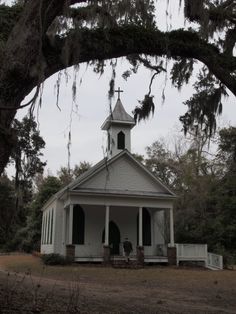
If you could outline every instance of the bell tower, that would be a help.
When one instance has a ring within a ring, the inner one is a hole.
[[[108,158],[111,158],[125,149],[131,151],[131,129],[135,126],[135,122],[133,118],[126,112],[121,102],[120,97],[120,93],[123,92],[120,88],[116,91],[118,94],[118,98],[115,106],[112,112],[101,126],[101,129],[107,131],[107,144]]]

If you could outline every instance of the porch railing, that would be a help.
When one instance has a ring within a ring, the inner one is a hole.
[[[220,255],[208,252],[207,257],[207,263],[209,268],[223,269],[223,257]]]
[[[176,244],[176,253],[177,265],[179,265],[179,262],[182,261],[200,261],[204,262],[205,266],[207,266],[207,244]]]
[[[216,270],[219,269],[223,269],[223,257],[220,255],[209,253],[207,249],[207,244],[175,244],[176,248],[176,256],[177,264],[178,266],[180,261],[199,261],[204,262],[205,267]]]

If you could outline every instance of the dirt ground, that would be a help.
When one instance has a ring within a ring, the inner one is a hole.
[[[7,256],[0,256],[0,314],[25,313],[153,313],[218,313],[236,313],[236,271],[225,270],[221,271],[212,271],[203,269],[181,268],[158,266],[146,267],[142,269],[115,269],[108,267],[89,265],[76,265],[60,267],[44,267],[39,258],[28,255],[11,255]]]

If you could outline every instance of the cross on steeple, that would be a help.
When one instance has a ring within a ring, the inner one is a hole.
[[[124,91],[120,89],[120,86],[117,91],[116,89],[115,92],[119,93],[118,94],[118,99],[120,99],[120,93],[122,93]]]

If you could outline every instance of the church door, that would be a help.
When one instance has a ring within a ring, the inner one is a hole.
[[[120,231],[117,225],[112,221],[110,221],[109,224],[109,244],[111,248],[111,252],[110,250],[111,255],[119,255],[120,253],[120,240],[121,242],[120,235]],[[105,237],[105,230],[103,230],[102,238],[102,242],[104,243]]]

